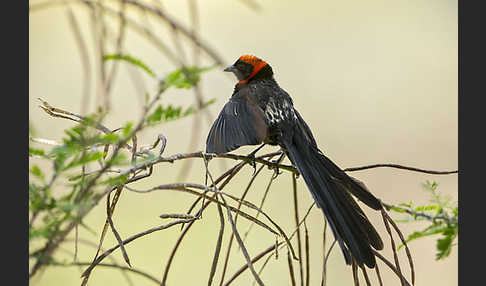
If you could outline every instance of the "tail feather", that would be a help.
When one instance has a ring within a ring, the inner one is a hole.
[[[376,249],[383,249],[383,243],[380,237],[361,209],[348,192],[355,194],[351,188],[360,186],[360,195],[366,194],[361,191],[362,187],[348,176],[320,152],[318,148],[306,140],[304,136],[300,136],[296,134],[291,139],[284,143],[290,159],[295,164],[305,181],[317,205],[323,212],[330,226],[332,231],[342,250],[347,264],[351,263],[350,255],[352,255],[359,265],[365,264],[372,269],[376,265],[375,257],[371,249],[371,246]],[[367,193],[365,203],[370,203],[373,209],[378,206],[376,203],[382,204],[370,193],[365,189]]]

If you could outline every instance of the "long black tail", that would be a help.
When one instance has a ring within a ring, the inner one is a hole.
[[[380,237],[361,209],[351,196],[350,193],[370,207],[377,210],[382,208],[381,202],[359,183],[350,177],[323,154],[315,145],[308,141],[301,128],[296,128],[295,134],[283,142],[291,161],[295,164],[305,181],[317,205],[323,212],[343,252],[347,264],[351,263],[351,255],[361,267],[364,263],[372,269],[375,265],[375,258],[370,246],[378,250],[383,249],[383,243]]]

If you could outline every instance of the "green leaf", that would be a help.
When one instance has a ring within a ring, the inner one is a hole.
[[[81,174],[73,175],[69,176],[68,179],[70,181],[75,181],[81,179],[83,176],[82,172]],[[96,173],[92,173],[94,174],[84,174],[84,178],[87,179],[88,179],[96,175]]]
[[[118,165],[126,165],[130,163],[126,154],[124,153],[118,153],[115,158],[110,159],[113,166]]]
[[[45,151],[41,149],[34,148],[29,146],[29,156],[38,155],[36,156],[46,157]]]
[[[30,170],[30,173],[34,176],[43,181],[45,180],[45,176],[41,169],[36,165],[33,165]]]
[[[201,109],[206,108],[216,102],[216,100],[217,99],[213,98],[207,101],[202,104]]]
[[[435,210],[439,210],[441,207],[437,205],[427,205],[425,206],[419,206],[414,208],[415,211],[422,211],[422,212],[426,211]]]
[[[407,223],[411,222],[422,221],[427,220],[426,218],[422,217],[415,217],[407,216],[409,217],[405,217],[400,219],[394,219],[395,222]]]
[[[443,232],[444,237],[440,239],[437,240],[436,247],[438,251],[438,253],[436,253],[436,260],[439,260],[449,256],[452,248],[454,239],[457,235],[457,225],[454,227],[450,227]]]
[[[77,166],[84,165],[90,162],[96,161],[102,159],[103,157],[103,153],[101,152],[96,151],[94,152],[86,152],[77,158],[73,159],[68,165],[63,168],[63,170],[67,170]]]
[[[406,213],[405,209],[400,208],[392,205],[390,208],[390,210],[400,213]]]
[[[42,226],[37,228],[33,228],[29,229],[29,240],[37,238],[41,238],[41,237],[45,238],[49,238],[53,230],[52,226],[48,225],[44,225]]]
[[[197,110],[195,107],[191,106],[184,110],[180,107],[175,107],[171,105],[165,106],[159,105],[154,112],[149,115],[146,120],[147,125],[151,126],[157,124],[163,123],[185,117],[195,113]],[[201,109],[205,108],[215,102],[215,99],[212,99],[202,104]]]
[[[129,55],[125,54],[111,54],[103,56],[105,61],[112,60],[120,60],[125,61],[134,65],[138,67],[147,72],[150,76],[154,77],[156,76],[154,72],[145,64],[141,61],[141,60]]]
[[[123,128],[122,132],[124,137],[126,137],[132,132],[133,126],[133,122],[128,122],[128,124],[127,122]]]
[[[452,212],[454,216],[458,216],[458,208],[456,205],[456,207],[452,209]]]
[[[412,201],[408,202],[410,203],[400,203],[397,205],[408,208],[412,208]]]
[[[29,186],[29,210],[34,211],[39,210],[44,208],[44,201],[41,193],[42,189],[38,186],[36,184],[30,183]]]
[[[436,234],[441,233],[447,228],[447,226],[440,223],[438,223],[430,226],[421,231],[416,231],[411,234],[410,234],[406,240],[407,243],[411,241],[419,238]],[[403,247],[405,245],[401,244],[398,248],[399,249]]]
[[[58,201],[57,206],[61,211],[68,213],[75,209],[77,207],[76,204],[71,203],[67,202],[59,202]]]
[[[121,175],[117,176],[111,177],[106,180],[101,182],[100,184],[117,185],[124,184],[128,178],[128,175]]]
[[[171,104],[166,107],[161,106],[163,105],[159,105],[154,112],[147,117],[147,124],[149,125],[153,125],[159,123],[177,119],[183,116],[181,116],[182,107],[173,107]]]
[[[191,66],[189,67],[184,67],[172,72],[162,79],[159,84],[161,89],[165,89],[173,86],[177,88],[190,88],[195,85],[200,81],[200,74],[204,72],[209,71],[217,66],[203,67]]]
[[[116,144],[120,140],[120,136],[114,133],[108,133],[102,136],[100,140],[100,143],[109,144]]]

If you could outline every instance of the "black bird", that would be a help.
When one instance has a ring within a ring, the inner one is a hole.
[[[334,236],[337,240],[343,252],[346,264],[351,264],[351,256],[355,259],[358,265],[374,268],[376,261],[371,247],[377,250],[383,249],[383,243],[379,235],[366,216],[350,194],[354,196],[374,210],[382,210],[382,203],[364,187],[362,183],[349,176],[320,151],[309,127],[294,107],[290,95],[278,85],[273,76],[273,71],[270,65],[264,61],[252,55],[243,55],[234,63],[223,71],[233,72],[239,81],[235,86],[233,94],[220,113],[209,132],[206,143],[206,152],[220,154],[234,150],[243,145],[257,145],[263,143],[271,145],[279,145],[301,174],[317,205],[321,209],[331,228]]]

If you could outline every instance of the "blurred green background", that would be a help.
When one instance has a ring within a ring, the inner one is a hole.
[[[378,163],[393,163],[443,171],[457,169],[457,117],[458,63],[457,0],[368,1],[255,1],[260,8],[254,11],[245,1],[197,1],[200,37],[210,44],[229,65],[242,54],[251,53],[269,62],[281,87],[290,93],[297,108],[311,128],[321,149],[342,168]],[[60,5],[29,12],[29,118],[39,137],[60,141],[66,128],[73,126],[73,122],[48,117],[38,106],[37,98],[41,97],[54,106],[80,114],[85,83],[83,65],[65,6]],[[206,285],[219,227],[219,220],[215,206],[211,206],[188,234],[174,260],[168,279],[168,285]],[[352,173],[386,203],[412,202],[426,204],[428,197],[419,184],[427,180],[439,182],[439,192],[457,198],[457,175],[439,176],[382,168]],[[186,194],[166,191],[147,194],[123,193],[114,216],[120,236],[126,237],[163,223],[158,217],[161,213],[181,213],[190,206],[195,198]],[[140,115],[144,88],[153,94],[155,82],[142,74],[139,82],[133,80],[134,67],[121,62],[111,92],[111,111],[104,124],[112,128],[120,127],[128,121],[136,121]],[[416,285],[457,285],[457,245],[447,259],[435,261],[435,236],[416,240],[409,244],[416,268]],[[132,265],[148,272],[160,279],[172,246],[179,234],[178,227],[147,236],[126,246]],[[168,138],[166,155],[203,149],[210,121],[201,113],[197,146],[189,150],[194,116],[145,130],[139,140],[140,144],[151,144],[159,132]],[[288,233],[294,230],[291,177],[285,172],[273,184],[264,208]],[[178,68],[146,39],[128,28],[124,44],[124,51],[141,59],[160,75]],[[89,111],[93,112],[99,102],[96,98],[98,82],[95,39],[88,9],[74,1],[70,2],[88,49],[90,62]],[[200,86],[204,97],[218,99],[209,109],[214,117],[231,95],[235,79],[222,72],[222,67],[203,74]],[[323,216],[319,209],[313,209],[308,220],[311,250],[310,285],[320,285],[321,273]],[[77,285],[81,282],[79,269],[75,267],[51,267],[31,281],[32,285]],[[351,267],[345,266],[341,251],[335,248],[328,263],[328,285],[352,285]],[[133,186],[140,189],[177,181],[184,162],[171,165],[156,165],[153,176]],[[285,250],[277,260],[271,260],[261,276],[266,285],[290,285]],[[176,51],[170,27],[152,17],[145,17],[138,11],[127,7],[133,18],[145,24],[172,49]],[[96,243],[105,220],[105,208],[103,202],[84,219],[97,235],[80,228],[79,237]],[[97,267],[92,274],[88,285],[126,285],[125,277],[117,270]],[[248,251],[254,255],[274,243],[275,237],[255,226],[247,241]],[[190,27],[189,1],[161,1],[166,12],[185,26]],[[194,93],[189,90],[169,90],[163,97],[163,102],[188,106],[194,103]],[[246,199],[257,204],[260,200],[272,171],[265,169]],[[254,170],[248,167],[226,188],[226,192],[239,196]],[[204,166],[201,160],[195,160],[184,181],[204,183]],[[392,260],[388,238],[380,216],[364,209],[385,240],[384,255]],[[301,215],[313,201],[300,178],[298,184]],[[227,278],[245,262],[241,253],[233,249]],[[79,244],[79,261],[90,261],[96,251],[90,246]],[[72,262],[73,241],[63,244],[58,256]],[[399,285],[399,281],[384,266],[380,267],[386,285]],[[398,224],[405,235],[423,228],[425,223]],[[183,41],[184,55],[189,63],[194,58],[191,42]],[[248,271],[231,285],[249,285],[254,281]],[[129,274],[135,285],[154,285],[145,278]],[[227,223],[221,251],[224,255],[231,228]],[[410,275],[405,253],[400,250],[403,272]],[[209,166],[216,176],[223,170],[215,159]],[[117,32],[118,22],[116,18],[106,16],[105,21]],[[109,248],[117,242],[109,232],[103,246]],[[240,218],[237,226],[242,233],[247,229],[248,223]],[[201,66],[215,63],[201,52]],[[111,255],[123,265],[121,253],[117,251]],[[47,168],[51,166],[34,159],[29,160]],[[245,154],[252,148],[240,148],[237,153]],[[214,278],[219,282],[221,265]],[[115,49],[109,45],[106,53],[114,53]],[[116,7],[113,1],[100,1]],[[44,1],[29,1],[33,5]]]

